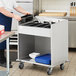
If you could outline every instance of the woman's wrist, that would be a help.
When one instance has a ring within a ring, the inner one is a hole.
[[[14,18],[14,14],[12,12],[12,18]]]

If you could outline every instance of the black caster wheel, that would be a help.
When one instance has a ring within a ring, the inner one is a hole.
[[[11,66],[10,64],[9,68],[13,68],[12,64]]]
[[[53,74],[52,73],[52,68],[48,68],[47,73],[49,75]]]
[[[19,69],[23,69],[24,67],[24,63],[21,62],[19,65]]]
[[[64,64],[61,64],[60,67],[61,70],[64,70]]]
[[[9,68],[13,68],[12,63],[10,60]]]
[[[11,60],[10,63],[11,64],[12,64]]]

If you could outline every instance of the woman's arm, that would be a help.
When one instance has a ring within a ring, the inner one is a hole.
[[[30,13],[25,11],[21,6],[17,6],[19,7],[14,8],[15,10],[25,15],[30,14]]]
[[[0,7],[0,12],[6,16],[13,18],[14,17],[13,13],[11,13],[2,7]]]
[[[3,7],[0,7],[0,13],[4,14],[4,15],[9,17],[14,18],[19,21],[21,20],[21,17],[12,13],[8,11]]]

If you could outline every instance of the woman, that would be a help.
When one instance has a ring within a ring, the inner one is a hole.
[[[12,12],[13,8],[17,11],[25,15],[30,14],[27,12],[21,7],[17,5],[16,0],[0,0],[0,25],[4,25],[5,27],[5,31],[11,31],[11,28],[12,18],[16,19],[18,21],[22,20],[20,19],[22,18],[18,15],[14,15],[16,14],[12,13],[13,11]],[[5,41],[1,43],[0,44],[0,64],[4,64],[6,61],[6,59],[4,55],[4,51],[6,48],[6,41]]]

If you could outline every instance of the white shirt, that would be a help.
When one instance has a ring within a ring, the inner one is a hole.
[[[12,12],[14,7],[15,8],[18,6],[16,2],[16,0],[0,0],[0,7],[3,7],[7,10],[11,12]]]

